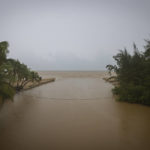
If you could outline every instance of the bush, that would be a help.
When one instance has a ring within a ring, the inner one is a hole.
[[[109,72],[114,71],[117,75],[118,86],[113,89],[113,93],[116,95],[118,95],[118,99],[121,101],[126,101],[132,103],[138,103],[148,105],[150,105],[150,41],[146,40],[147,43],[145,47],[145,52],[143,53],[138,50],[135,44],[133,45],[134,49],[134,54],[132,55],[129,54],[126,49],[122,51],[120,51],[117,55],[113,57],[115,60],[117,64],[113,66],[114,65],[108,65],[106,66],[109,71]]]
[[[8,42],[4,41],[2,42],[0,42],[0,99],[3,100],[8,99],[12,99],[15,93],[15,90],[19,91],[19,90],[23,89],[23,88],[27,83],[32,82],[37,82],[41,80],[41,78],[38,74],[37,72],[32,71],[24,64],[17,60],[11,59],[6,58],[9,51],[8,50],[8,46],[9,46]]]

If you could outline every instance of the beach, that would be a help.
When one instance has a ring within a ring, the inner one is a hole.
[[[118,150],[116,149],[125,150],[134,150],[132,149],[141,150],[150,150],[150,107],[141,105],[116,101],[112,93],[113,85],[102,79],[108,77],[108,73],[104,71],[40,71],[39,73],[44,79],[49,78],[56,78],[55,82],[47,83],[29,90],[20,92],[16,94],[13,101],[6,101],[0,111],[0,148],[3,150],[77,150]]]

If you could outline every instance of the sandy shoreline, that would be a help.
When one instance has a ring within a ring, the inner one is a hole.
[[[39,86],[45,84],[52,82],[56,81],[55,80],[55,78],[47,78],[43,79],[39,82],[30,82],[26,85],[25,86],[21,91],[28,90]],[[1,106],[3,102],[2,103],[2,99],[0,96],[0,106]]]
[[[23,90],[27,90],[33,88],[47,83],[54,82],[55,80],[55,78],[46,78],[48,79],[43,79],[39,82],[31,82],[26,85]]]

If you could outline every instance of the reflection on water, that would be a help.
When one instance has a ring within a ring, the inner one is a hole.
[[[58,77],[57,78],[56,82],[43,85],[39,87],[20,93],[15,96],[14,102],[8,101],[3,107],[0,113],[0,148],[3,150],[37,150],[41,149],[47,150],[51,149],[52,150],[62,149],[69,150],[75,149],[76,150],[82,149],[89,150],[123,149],[125,150],[136,149],[150,150],[150,107],[134,104],[116,102],[113,98],[111,91],[112,86],[101,79],[106,74],[103,72],[77,72],[79,73],[71,72],[50,72],[50,75]],[[47,77],[49,76],[49,72],[42,72],[43,76]]]

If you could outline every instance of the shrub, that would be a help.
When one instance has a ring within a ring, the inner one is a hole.
[[[126,101],[132,103],[138,103],[148,105],[150,105],[150,41],[148,40],[146,40],[146,44],[144,53],[139,51],[134,43],[133,47],[134,49],[134,54],[132,55],[129,54],[125,48],[124,50],[119,52],[116,56],[113,57],[115,60],[117,64],[113,66],[114,65],[108,65],[105,67],[109,70],[110,74],[113,70],[117,75],[118,86],[117,86],[112,90],[115,95],[118,95],[118,99],[121,101]]]

